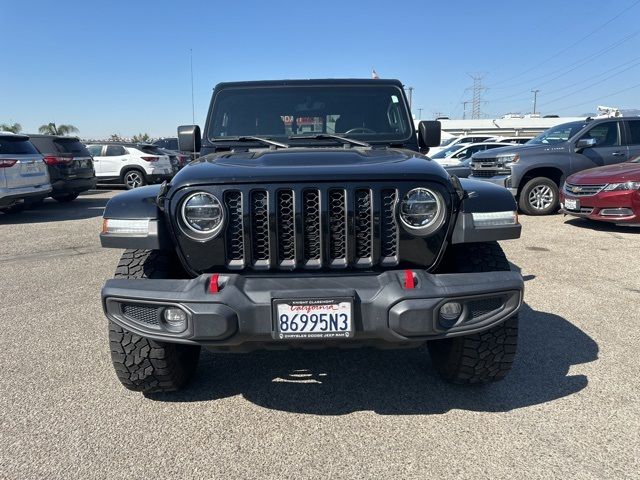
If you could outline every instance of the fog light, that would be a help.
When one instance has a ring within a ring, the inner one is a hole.
[[[462,305],[457,302],[446,302],[440,309],[440,319],[443,326],[448,328],[454,325],[459,318],[462,312]]]
[[[187,320],[187,315],[182,309],[174,307],[170,307],[165,309],[163,314],[164,320],[169,330],[176,332],[180,332],[186,330]]]

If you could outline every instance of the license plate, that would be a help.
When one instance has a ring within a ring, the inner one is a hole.
[[[34,173],[38,172],[38,166],[34,164],[27,164],[23,165],[23,172],[26,173]]]
[[[349,298],[329,299],[316,299],[274,300],[274,319],[272,331],[273,338],[282,340],[289,339],[315,339],[348,338],[353,336],[353,300]]]
[[[579,210],[579,200],[577,199],[573,199],[565,198],[565,202],[564,203],[565,209],[570,210],[576,211]]]

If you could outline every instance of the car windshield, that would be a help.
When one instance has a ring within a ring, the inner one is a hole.
[[[300,135],[333,134],[368,141],[402,141],[410,139],[412,133],[411,122],[401,89],[394,85],[377,85],[277,86],[224,88],[216,94],[208,125],[207,137],[214,141],[224,141],[226,137],[258,136],[290,142],[290,137]],[[309,139],[299,140],[303,143],[312,143],[323,139]]]
[[[553,144],[565,142],[571,138],[588,124],[584,121],[578,122],[570,122],[552,127],[536,137],[528,141],[527,144]]]
[[[430,156],[430,158],[435,159],[439,159],[446,158],[452,154],[466,146],[466,144],[462,143],[458,143],[456,144],[448,147],[435,154]]]

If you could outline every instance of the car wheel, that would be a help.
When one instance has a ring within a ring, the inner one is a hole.
[[[147,185],[146,179],[144,175],[141,171],[133,169],[126,171],[123,175],[123,182],[126,188],[130,190],[143,186]]]
[[[518,335],[518,316],[514,315],[499,325],[475,334],[428,342],[428,350],[433,363],[440,376],[447,381],[459,384],[474,384],[494,382],[503,379],[511,369],[516,354]],[[510,269],[506,256],[497,242],[454,245],[449,248],[438,273],[460,273],[506,271]]]
[[[151,393],[177,391],[187,384],[195,372],[199,360],[200,346],[188,345],[156,341],[131,332],[110,320],[108,321],[109,339],[112,362],[119,380],[129,390]],[[125,250],[116,269],[115,278],[139,279],[144,278],[176,278],[177,274],[176,260],[163,252],[147,250]]]
[[[554,181],[545,177],[538,177],[528,181],[522,189],[519,198],[519,205],[521,210],[525,213],[531,215],[547,215],[557,211],[559,204],[559,192],[558,187]]]
[[[66,203],[74,201],[79,195],[78,193],[73,193],[71,194],[70,194],[54,196],[52,198],[61,203]]]

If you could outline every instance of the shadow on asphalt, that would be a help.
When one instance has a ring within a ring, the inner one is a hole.
[[[571,366],[597,360],[598,346],[595,341],[564,318],[545,312],[534,311],[525,304],[520,314],[520,335],[517,359],[511,374],[504,380],[496,384],[466,387],[448,384],[439,379],[431,363],[426,348],[395,351],[385,351],[372,349],[268,352],[245,354],[214,354],[203,351],[197,373],[191,384],[183,392],[149,396],[155,400],[169,402],[192,402],[213,400],[238,395],[262,407],[289,412],[320,415],[340,415],[360,411],[371,411],[387,415],[440,414],[455,409],[489,412],[503,412],[544,403],[576,393],[588,386],[586,375],[568,373]]]
[[[570,218],[564,221],[568,225],[580,228],[584,228],[597,231],[620,233],[640,233],[640,227],[628,226],[619,226],[612,223],[602,221],[598,221],[582,218]]]
[[[21,212],[12,214],[0,214],[0,225],[12,225],[32,223],[43,223],[73,220],[87,219],[102,216],[104,208],[109,199],[107,198],[90,198],[94,195],[105,194],[104,190],[91,190],[81,194],[77,199],[72,202],[66,203],[60,203],[50,198],[46,199],[43,203],[33,206]]]

